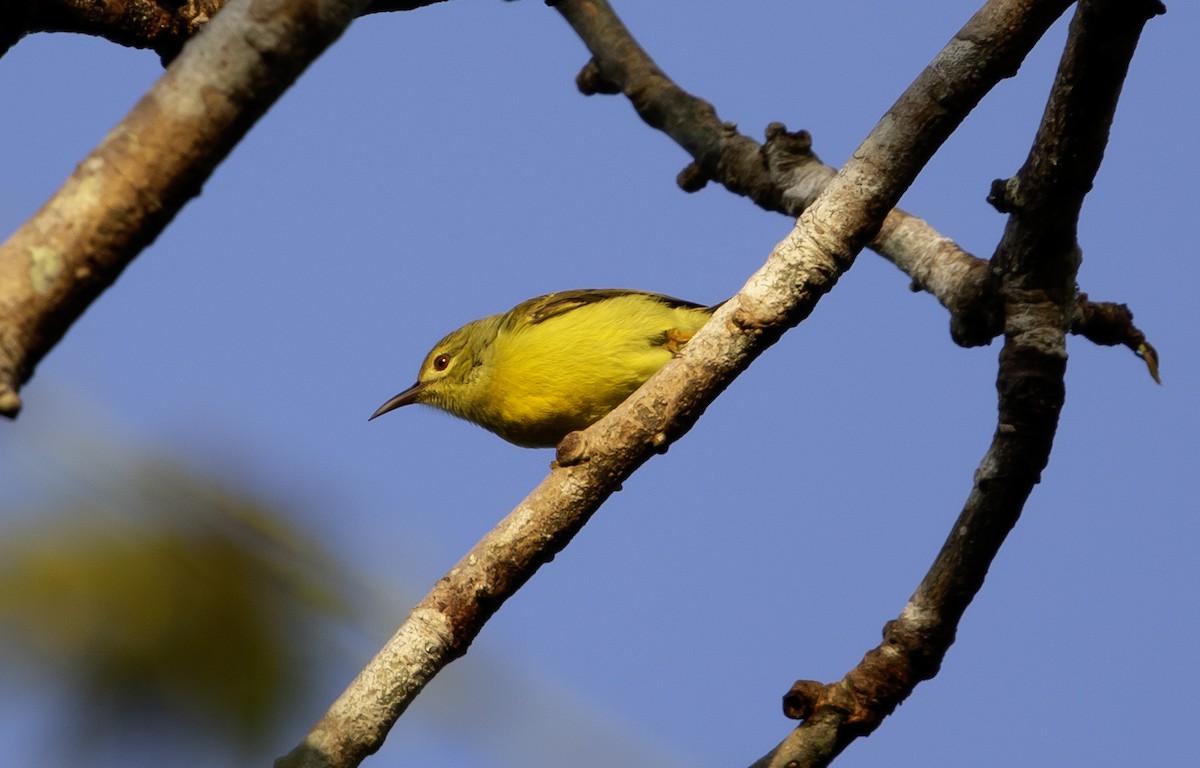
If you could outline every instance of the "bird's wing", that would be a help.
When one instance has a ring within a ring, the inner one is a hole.
[[[550,318],[567,313],[582,306],[621,296],[636,294],[653,298],[671,307],[688,308],[702,308],[703,305],[660,294],[629,289],[579,289],[552,293],[529,300],[515,308],[511,314],[514,320],[523,316],[530,324],[538,324]]]

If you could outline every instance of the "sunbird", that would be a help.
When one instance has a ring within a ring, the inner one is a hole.
[[[370,419],[414,402],[429,405],[476,424],[522,447],[555,447],[568,432],[586,428],[617,406],[681,350],[720,305],[706,306],[655,293],[621,289],[586,289],[558,292],[530,299],[505,312],[470,322],[441,339],[424,358],[415,384],[379,406]]]

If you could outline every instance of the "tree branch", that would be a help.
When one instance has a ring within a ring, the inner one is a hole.
[[[667,132],[698,159],[679,175],[683,189],[699,189],[712,177],[767,209],[798,216],[835,173],[811,152],[811,140],[806,132],[789,133],[777,122],[767,128],[767,140],[761,147],[728,124],[720,123],[712,106],[680,89],[654,65],[603,1],[581,15],[575,3],[560,5],[595,57],[579,78],[584,92],[612,92],[623,88],[650,124]],[[76,231],[108,229],[113,210],[136,211],[148,203],[133,186],[126,185],[127,198],[120,200],[115,185],[106,190],[106,206],[83,206],[78,181],[91,175],[79,171],[41,211],[50,215],[38,224],[31,220],[0,251],[0,284],[16,291],[0,308],[0,414],[12,417],[20,410],[19,388],[69,326],[171,218],[178,208],[170,199],[142,233],[127,231],[139,218],[135,215],[117,228],[126,230],[124,250],[112,237],[102,246],[107,252],[96,255],[86,251],[97,244],[78,237],[70,241],[75,252],[62,251],[62,241],[41,247],[32,232],[55,217],[54,211],[70,211]],[[82,0],[28,0],[0,5],[0,51],[27,32],[69,30],[99,35],[123,44],[155,49],[166,62],[173,59],[188,38],[201,28],[228,0],[119,0],[99,4]],[[963,345],[987,344],[1000,331],[996,284],[986,265],[931,228],[926,222],[897,209],[885,218],[872,246],[913,278],[914,289],[926,289],[951,311],[951,335]],[[1121,304],[1086,304],[1082,297],[1074,331],[1098,342],[1119,332],[1124,343],[1144,358],[1157,381],[1157,355]],[[442,0],[357,0],[362,14],[422,7]],[[137,120],[132,112],[125,125],[136,125],[144,135],[172,142],[175,116],[164,115],[169,123],[164,130],[145,113]],[[55,297],[45,296],[35,283],[46,268],[56,273]],[[198,185],[212,167],[190,182],[180,176],[182,184]],[[205,161],[215,167],[228,148]],[[156,186],[170,186],[165,174],[157,174]],[[1096,321],[1126,319],[1123,327]],[[237,120],[236,107],[220,120]],[[186,200],[196,191],[174,190]],[[32,280],[10,279],[27,272]],[[59,269],[58,265],[82,265],[77,269]],[[99,217],[90,224],[81,217]]]
[[[1145,361],[1150,374],[1156,382],[1161,384],[1158,354],[1142,332],[1133,324],[1133,314],[1126,305],[1113,303],[1092,303],[1085,293],[1079,293],[1071,322],[1071,333],[1081,335],[1097,344],[1110,346],[1124,345]]]
[[[872,732],[921,681],[934,676],[955,636],[958,621],[983,583],[986,573],[1048,461],[1064,396],[1065,338],[1075,306],[1075,278],[1080,261],[1076,238],[1077,217],[1101,160],[1120,90],[1141,30],[1147,20],[1164,9],[1154,0],[1126,4],[1112,0],[1081,0],[1052,92],[1026,165],[1004,186],[1006,207],[1013,212],[991,264],[1000,282],[1005,311],[1005,338],[998,374],[999,416],[993,442],[977,470],[974,487],[941,552],[899,617],[884,628],[884,641],[836,684],[799,681],[784,698],[785,713],[805,721],[754,768],[825,766],[854,739]]]
[[[253,124],[299,75],[357,16],[367,0],[329,0],[319,3],[296,0],[234,0],[172,64],[164,75],[78,167],[56,194],[0,247],[0,414],[14,417],[20,408],[19,386],[31,375],[35,366],[94,299],[114,281],[136,254],[156,237]]]
[[[166,66],[177,56],[184,44],[226,5],[230,0],[104,0],[11,0],[0,5],[0,57],[25,35],[38,32],[74,32],[101,37],[124,46],[154,50]],[[387,11],[411,10],[445,0],[370,0],[359,13],[364,14]]]
[[[559,3],[555,5],[594,56],[576,78],[581,92],[589,95],[624,93],[644,122],[670,137],[694,159],[680,174],[677,181],[684,191],[698,191],[711,180],[769,210],[796,217],[812,202],[836,172],[813,153],[808,132],[789,133],[781,123],[770,124],[763,145],[738,132],[735,124],[721,121],[712,105],[675,84],[643,50],[605,0],[587,4]],[[930,292],[950,313],[951,338],[963,346],[987,345],[1002,332],[1003,312],[996,283],[987,262],[972,255],[919,218],[897,208],[888,213],[876,237],[867,245],[912,278],[913,289]],[[1091,304],[1080,308],[1080,315],[1111,316],[1119,305]],[[1095,325],[1081,322],[1073,331],[1091,339]],[[1131,326],[1131,335],[1141,336],[1141,332]]]
[[[0,14],[0,55],[26,35],[35,32],[73,32],[99,36],[121,45],[155,50],[164,62],[168,62],[178,54],[184,43],[221,9],[227,0],[109,0],[105,2],[90,0],[15,0],[6,4]]]
[[[1012,72],[1068,1],[990,0],[911,85],[768,258],[767,262],[688,344],[683,352],[618,408],[585,431],[569,434],[559,447],[554,471],[510,514],[443,577],[301,743],[277,764],[280,768],[353,766],[380,747],[387,732],[436,671],[463,654],[489,617],[544,563],[553,558],[626,477],[688,430],[705,408],[732,379],[788,328],[804,319],[844,271],[933,153],[992,85]],[[568,0],[560,5],[594,6],[587,0]]]

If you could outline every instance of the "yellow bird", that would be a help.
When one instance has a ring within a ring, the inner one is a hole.
[[[570,290],[529,299],[507,312],[470,322],[439,341],[423,360],[416,383],[378,407],[371,419],[407,404],[420,403],[433,406],[488,429],[508,441],[524,447],[553,447],[569,432],[585,428],[612,410],[681,350],[694,333],[705,324],[717,306],[708,307],[658,294],[624,289]]]

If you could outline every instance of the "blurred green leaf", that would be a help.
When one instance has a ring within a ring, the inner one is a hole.
[[[134,462],[114,477],[108,456],[102,478],[82,470],[71,496],[91,500],[54,504],[0,539],[0,650],[7,662],[64,676],[78,696],[76,732],[111,733],[132,730],[145,735],[149,724],[171,731],[201,729],[205,738],[249,746],[261,743],[290,701],[311,686],[320,641],[350,615],[347,580],[327,554],[292,528],[281,510],[211,479],[197,477],[161,462]]]

